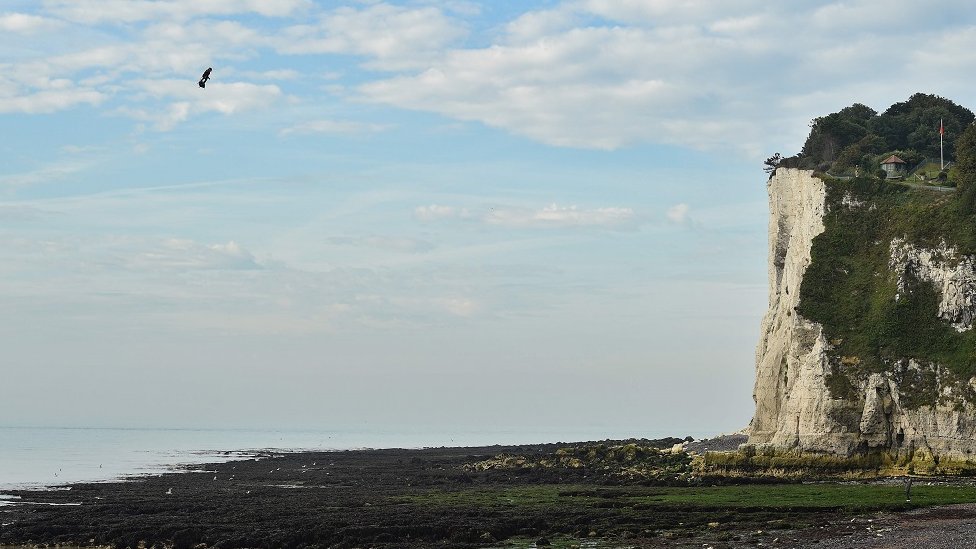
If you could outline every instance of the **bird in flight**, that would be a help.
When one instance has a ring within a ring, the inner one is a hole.
[[[210,75],[213,67],[209,67],[211,68],[206,69],[198,83],[199,87],[205,88],[206,82],[210,79]]]

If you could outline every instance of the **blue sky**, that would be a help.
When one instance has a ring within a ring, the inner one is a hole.
[[[972,108],[974,19],[968,3],[949,1],[935,7],[904,1],[819,2],[578,0],[529,2],[237,0],[4,0],[0,2],[0,288],[4,424],[44,425],[345,428],[508,429],[615,436],[722,432],[744,427],[751,417],[754,350],[766,301],[767,206],[761,160],[774,152],[796,153],[813,118],[859,101],[880,110],[918,91],[937,93]],[[206,90],[195,84],[206,67],[214,67]]]

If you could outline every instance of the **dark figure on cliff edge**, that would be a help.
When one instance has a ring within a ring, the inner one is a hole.
[[[206,69],[198,83],[199,87],[205,88],[206,82],[210,79],[210,75],[213,67],[209,67],[211,68]]]

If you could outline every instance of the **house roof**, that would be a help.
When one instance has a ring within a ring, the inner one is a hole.
[[[887,164],[905,164],[906,162],[895,155],[891,155],[891,156],[881,162],[882,165]]]

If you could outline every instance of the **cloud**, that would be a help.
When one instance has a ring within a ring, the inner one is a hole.
[[[59,89],[43,90],[31,93],[4,95],[0,87],[0,113],[8,113],[17,112],[29,114],[46,114],[66,109],[83,104],[98,105],[102,103],[109,97],[105,94],[90,88],[77,87],[71,84],[67,84]]]
[[[456,219],[475,220],[488,225],[511,227],[618,227],[631,224],[637,220],[634,210],[630,208],[610,207],[587,209],[576,206],[562,206],[554,203],[539,209],[507,206],[496,206],[488,208],[479,214],[472,213],[469,209],[435,204],[415,208],[414,217],[423,222]]]
[[[232,46],[239,48],[260,42],[260,35],[236,22],[197,22],[184,25],[159,24],[149,28],[134,41],[93,46],[64,53],[0,64],[0,112],[49,113],[84,105],[99,106],[114,99],[124,110],[135,111],[140,100],[174,94],[175,88],[182,88],[186,99],[195,99],[200,106],[209,101],[212,107],[204,106],[201,110],[233,111],[243,102],[252,103],[256,95],[281,95],[276,85],[260,86],[247,83],[225,83],[218,72],[204,96],[194,83],[199,74],[213,58],[230,57],[240,54],[219,54],[220,49]],[[143,87],[146,81],[166,90],[161,94]],[[186,79],[152,78],[157,75],[168,75],[183,74]],[[169,109],[169,119],[173,118],[173,107],[145,109],[148,113]],[[213,91],[222,86],[226,97],[215,98],[221,91]],[[127,73],[139,74],[140,78],[126,78]]]
[[[592,209],[583,209],[576,206],[560,206],[554,203],[539,210],[532,210],[516,208],[492,208],[483,218],[484,222],[491,225],[518,227],[593,227],[597,226],[608,227],[621,226],[632,222],[635,218],[635,212],[630,208],[609,207]]]
[[[429,251],[434,248],[433,244],[424,240],[406,237],[372,235],[370,236],[348,237],[332,237],[328,239],[330,243],[343,246],[362,247],[405,253],[420,253]]]
[[[344,98],[433,113],[461,121],[471,121],[553,146],[611,150],[641,143],[658,143],[709,150],[730,148],[759,159],[769,155],[767,148],[800,145],[805,122],[858,100],[881,108],[906,97],[903,74],[912,74],[915,82],[933,82],[931,91],[947,96],[968,94],[971,24],[956,15],[969,9],[962,0],[948,0],[938,11],[907,0],[798,1],[785,5],[759,1],[573,0],[549,2],[478,29],[488,18],[472,2],[388,2],[369,0],[338,7],[306,0],[45,0],[37,12],[0,14],[0,32],[58,32],[57,40],[32,40],[38,46],[18,49],[13,61],[0,62],[0,112],[47,113],[89,105],[128,114],[166,130],[202,111],[241,112],[233,106],[203,105],[190,96],[163,101],[132,87],[132,82],[184,78],[187,89],[205,66],[216,66],[214,86],[234,75],[263,82],[303,80],[295,69],[258,70],[282,65],[280,55],[351,55],[362,70],[321,60],[337,78],[334,84]],[[332,120],[288,127],[281,133],[379,131],[378,127]],[[809,81],[830,83],[811,92]],[[311,96],[294,96],[294,101],[317,101]],[[249,108],[268,108],[275,103],[266,101]]]
[[[932,13],[933,25],[942,24],[942,30],[916,24],[930,8],[900,0],[893,6],[879,0],[828,3],[805,0],[785,6],[750,0],[672,2],[663,0],[581,0],[550,4],[544,9],[525,12],[505,24],[490,44],[445,50],[440,56],[419,58],[414,71],[402,68],[387,77],[365,82],[357,90],[365,100],[477,122],[550,145],[611,150],[639,143],[661,143],[706,150],[729,149],[759,158],[768,146],[802,141],[802,126],[813,117],[845,106],[858,99],[883,107],[906,96],[902,74],[913,74],[916,81],[933,81],[936,94],[951,86],[963,95],[969,82],[963,77],[950,77],[923,62],[930,57],[943,66],[950,63],[960,76],[972,62],[965,38],[940,41],[941,37],[971,35],[967,21]],[[810,93],[810,81],[831,82],[818,88],[826,93],[799,106],[793,99]],[[967,8],[958,0],[951,1],[954,11],[966,12]]]
[[[386,307],[393,308],[412,315],[423,315],[435,318],[441,318],[446,314],[451,317],[466,318],[472,317],[483,311],[484,307],[479,301],[468,297],[453,296],[449,297],[436,296],[414,297],[398,297],[386,298],[378,296],[371,296],[374,304],[379,303]]]
[[[541,36],[563,31],[578,23],[579,17],[574,11],[564,6],[560,8],[530,12],[521,15],[506,25],[505,30],[507,34],[507,39],[511,42],[530,42],[536,40]]]
[[[154,249],[137,254],[128,265],[132,268],[141,269],[206,270],[227,270],[258,269],[262,268],[251,253],[233,241],[222,244],[207,245],[188,239],[168,239],[159,243]]]
[[[53,213],[36,207],[24,205],[6,205],[0,204],[0,223],[13,223],[37,221]]]
[[[741,35],[747,33],[756,32],[771,22],[764,14],[754,14],[740,17],[732,17],[716,21],[712,23],[708,27],[712,32],[731,35]]]
[[[27,34],[45,30],[51,30],[61,26],[61,23],[55,20],[35,15],[20,13],[7,13],[5,14],[0,14],[0,31]]]
[[[262,80],[282,81],[287,80],[295,80],[301,78],[302,75],[299,71],[291,69],[277,69],[258,72],[252,71],[244,71],[240,73],[243,76],[250,78]]]
[[[94,162],[89,159],[69,160],[58,161],[49,165],[27,172],[4,175],[0,175],[0,188],[6,187],[12,188],[43,184],[62,180],[89,168]]]
[[[461,218],[467,218],[470,214],[466,208],[458,208],[451,206],[447,206],[435,204],[416,207],[414,211],[414,216],[421,221],[432,221],[444,219]]]
[[[129,23],[165,18],[181,20],[210,15],[230,15],[246,13],[252,13],[267,17],[285,17],[313,5],[310,0],[123,0],[44,0],[44,7],[60,17],[80,23],[95,23],[106,22]]]
[[[422,66],[425,59],[438,55],[443,47],[465,36],[467,32],[461,23],[445,14],[441,9],[432,6],[411,8],[384,3],[378,3],[362,9],[341,7],[323,15],[316,24],[297,25],[283,29],[277,51],[288,54],[313,54],[334,53],[362,55],[369,58],[368,65],[386,69],[401,69]]]
[[[479,311],[480,306],[477,301],[467,298],[451,297],[453,298],[441,298],[435,301],[434,303],[453,315],[461,317],[468,317],[472,316]]]
[[[209,112],[218,112],[225,115],[268,107],[282,95],[280,88],[275,85],[259,85],[241,82],[223,83],[215,83],[208,86],[204,94],[194,87],[188,86],[186,82],[177,80],[144,80],[135,82],[134,86],[141,89],[143,94],[153,98],[166,100],[179,99],[166,105],[164,109],[151,110],[138,108],[124,107],[118,111],[122,114],[140,120],[152,122],[157,130],[166,131],[187,120],[192,116]]]
[[[669,207],[665,215],[669,222],[681,225],[690,221],[689,213],[690,209],[688,205],[684,203],[680,203]]]
[[[509,45],[494,45],[488,48],[453,50],[419,74],[397,76],[364,84],[358,89],[366,100],[410,109],[435,112],[457,119],[480,122],[552,145],[612,150],[637,141],[658,141],[706,146],[723,141],[742,128],[725,126],[692,105],[707,94],[728,95],[735,90],[721,91],[722,74],[714,73],[715,83],[703,87],[685,80],[714,64],[731,59],[742,46],[715,44],[700,31],[690,30],[683,36],[667,31],[619,27],[605,28],[578,28]],[[694,134],[684,134],[670,129],[694,122],[700,127]],[[695,59],[689,57],[688,51],[696,51]]]
[[[317,120],[302,123],[282,130],[278,134],[283,136],[294,134],[330,133],[335,134],[350,134],[373,133],[380,132],[388,130],[391,126],[386,124],[367,123],[352,121],[321,120]]]

